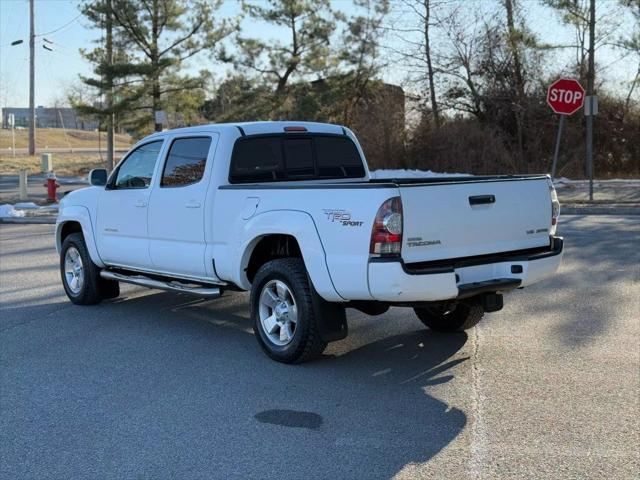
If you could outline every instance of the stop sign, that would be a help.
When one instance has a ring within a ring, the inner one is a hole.
[[[577,80],[562,78],[557,80],[549,86],[547,94],[547,102],[555,113],[565,115],[570,115],[574,113],[583,106],[585,96],[585,92],[583,88]]]

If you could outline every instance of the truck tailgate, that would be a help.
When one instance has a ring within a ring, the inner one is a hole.
[[[449,259],[519,250],[545,246],[549,244],[549,231],[552,213],[549,185],[546,176],[531,177],[497,178],[446,182],[398,183],[403,209],[403,234],[402,257],[405,263],[411,263]]]

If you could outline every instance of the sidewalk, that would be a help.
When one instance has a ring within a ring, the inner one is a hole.
[[[556,189],[561,205],[561,214],[622,215],[640,215],[640,180],[633,179],[619,180],[594,180],[594,200],[589,202],[589,182],[585,180],[577,180],[558,179],[555,183]]]

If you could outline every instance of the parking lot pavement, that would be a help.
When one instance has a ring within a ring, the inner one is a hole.
[[[410,310],[394,309],[379,317],[368,317],[349,309],[350,337],[329,347],[322,360],[294,367],[268,361],[253,339],[245,294],[228,294],[215,301],[125,286],[121,298],[93,307],[72,306],[62,292],[50,225],[0,225],[0,332],[0,478],[39,478],[161,479],[166,478],[324,478],[637,478],[640,474],[640,350],[640,222],[637,217],[564,217],[559,228],[566,239],[565,262],[557,278],[509,295],[503,311],[489,315],[476,329],[452,337],[425,331]]]

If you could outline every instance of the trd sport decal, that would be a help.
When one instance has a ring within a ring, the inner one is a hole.
[[[340,223],[344,226],[359,227],[363,225],[363,221],[356,221],[351,219],[351,213],[344,210],[336,209],[324,209],[323,211],[326,216],[327,220],[333,223]]]

